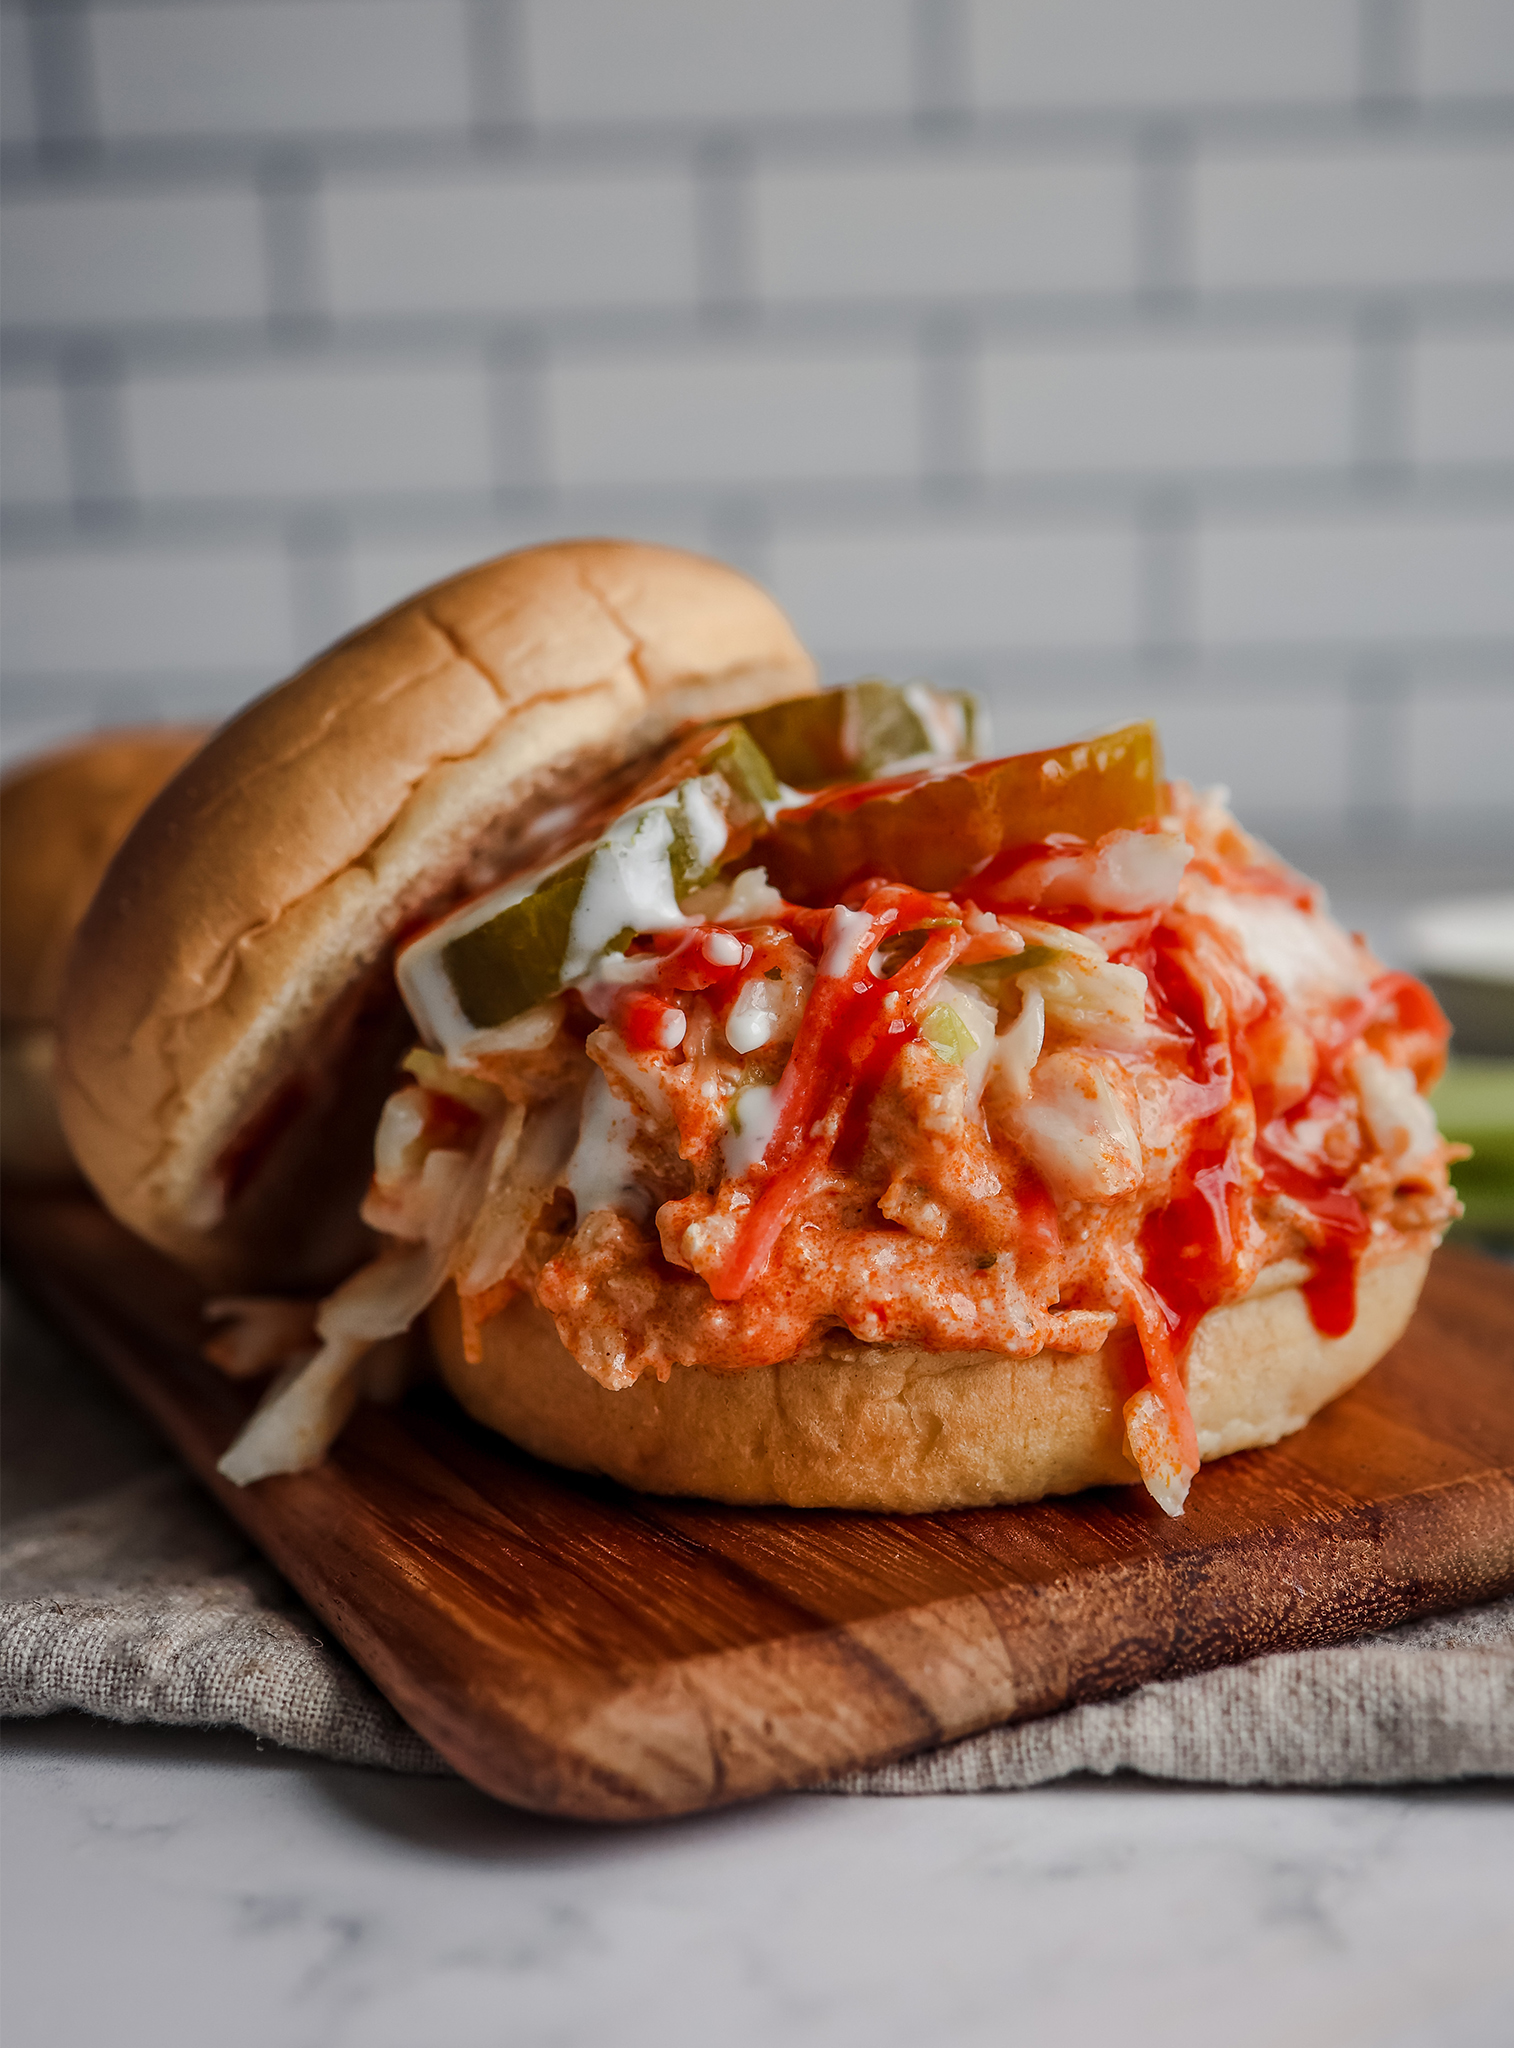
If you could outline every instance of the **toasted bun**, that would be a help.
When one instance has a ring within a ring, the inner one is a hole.
[[[1139,1476],[1124,1449],[1123,1403],[1129,1390],[1121,1332],[1099,1353],[1013,1359],[987,1353],[932,1353],[901,1345],[846,1344],[820,1356],[727,1374],[680,1368],[662,1385],[648,1375],[623,1392],[609,1392],[583,1372],[559,1341],[551,1318],[522,1295],[485,1327],[480,1364],[465,1360],[456,1296],[449,1291],[431,1311],[431,1338],[443,1377],[468,1413],[540,1457],[653,1493],[699,1496],[729,1503],[915,1512],[1028,1501],[1098,1485],[1135,1483]],[[1353,1328],[1331,1340],[1315,1331],[1298,1285],[1306,1270],[1294,1261],[1269,1268],[1244,1301],[1212,1311],[1199,1326],[1189,1358],[1189,1395],[1203,1459],[1272,1443],[1298,1428],[1363,1375],[1404,1332],[1423,1283],[1428,1256],[1408,1249],[1362,1273]]]
[[[206,738],[206,727],[164,726],[89,734],[23,764],[0,781],[0,1017],[7,1023],[51,1023],[57,1014],[69,944],[111,859],[146,806]]]
[[[355,1210],[371,1164],[372,1129],[408,1031],[391,982],[395,934],[557,849],[571,821],[548,841],[543,814],[575,803],[685,720],[744,709],[814,689],[814,665],[765,593],[728,567],[674,550],[605,541],[556,544],[501,557],[428,590],[350,637],[225,725],[134,830],[91,909],[72,956],[62,1011],[58,1091],[69,1141],[104,1200],[131,1227],[220,1285],[321,1284],[361,1251]]]
[[[167,726],[91,734],[23,764],[0,782],[0,1167],[9,1179],[53,1180],[73,1178],[77,1170],[62,1131],[53,1091],[54,1029],[68,947],[112,856],[143,809],[205,738],[204,728]]]

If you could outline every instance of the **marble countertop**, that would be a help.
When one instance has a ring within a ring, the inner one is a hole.
[[[496,1805],[458,1780],[409,1778],[315,1761],[235,1735],[57,1719],[7,1725],[0,1751],[0,2031],[13,2048],[643,2048],[828,2048],[1114,2043],[1126,2048],[1501,2048],[1514,2037],[1514,1784],[1341,1792],[1213,1789],[1140,1780],[1075,1780],[1015,1794],[896,1799],[803,1795],[662,1826],[620,1831],[546,1821]],[[1,1387],[6,1514],[21,1515],[114,1484],[156,1453],[152,1438],[103,1383],[76,1379],[66,1443],[30,1383],[68,1366],[54,1339],[9,1314]]]
[[[1341,1793],[1215,1790],[1131,1780],[1069,1782],[1021,1794],[895,1799],[795,1796],[678,1824],[614,1831],[545,1821],[497,1806],[458,1781],[413,1779],[310,1761],[233,1735],[110,1726],[69,1717],[9,1727],[4,1746],[4,2037],[8,2048],[209,2044],[222,2048],[543,2048],[894,2044],[1120,2041],[1125,2046],[1500,2048],[1514,2029],[1514,1788],[1485,1785]]]

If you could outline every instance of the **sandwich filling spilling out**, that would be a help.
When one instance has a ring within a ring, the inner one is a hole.
[[[1186,1351],[1204,1314],[1246,1296],[1266,1268],[1297,1260],[1311,1319],[1327,1337],[1350,1330],[1362,1264],[1433,1244],[1457,1208],[1426,1094],[1443,1066],[1447,1027],[1431,995],[1329,919],[1320,893],[1240,829],[1219,798],[1165,782],[1150,727],[1007,761],[969,761],[971,718],[955,698],[868,685],[775,709],[681,742],[596,846],[455,911],[401,951],[397,976],[421,1038],[380,1118],[365,1216],[383,1250],[321,1305],[230,1303],[211,1353],[231,1371],[286,1366],[221,1467],[241,1483],[318,1459],[359,1397],[394,1381],[403,1334],[443,1287],[456,1288],[470,1357],[490,1319],[520,1293],[545,1309],[578,1366],[609,1391],[691,1370],[733,1374],[859,1342],[1011,1357],[1097,1352],[1124,1327],[1126,1449],[1155,1500],[1178,1514],[1201,1457],[1186,1394]]]

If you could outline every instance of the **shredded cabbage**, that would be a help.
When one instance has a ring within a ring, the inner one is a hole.
[[[355,1272],[320,1305],[314,1325],[322,1343],[312,1358],[280,1375],[219,1463],[221,1475],[241,1486],[275,1474],[304,1470],[318,1462],[343,1427],[359,1394],[362,1362],[375,1344],[404,1333],[445,1283],[454,1251],[487,1185],[495,1145],[488,1131],[473,1155],[438,1149],[426,1158],[421,1176],[427,1236],[417,1243],[394,1242],[373,1262]]]
[[[224,1297],[207,1302],[204,1312],[207,1321],[220,1326],[201,1348],[201,1355],[232,1379],[253,1378],[288,1363],[296,1354],[307,1354],[314,1350],[316,1303],[272,1297]]]

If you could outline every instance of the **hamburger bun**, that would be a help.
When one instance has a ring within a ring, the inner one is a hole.
[[[320,1285],[343,1272],[364,1247],[356,1209],[371,1166],[372,1131],[400,1053],[413,1036],[389,971],[395,939],[463,897],[544,859],[581,832],[585,808],[680,724],[813,691],[814,666],[773,601],[733,569],[682,551],[610,540],[535,547],[485,563],[424,592],[353,634],[227,723],[137,824],[88,914],[68,972],[61,1024],[59,1094],[67,1139],[106,1204],[133,1229],[220,1287]]]
[[[0,1060],[4,1087],[0,1099],[0,1165],[7,1178],[34,1181],[67,1180],[77,1173],[60,1124],[53,1089],[55,1029],[69,945],[112,857],[147,804],[203,742],[207,728],[164,726],[93,733],[25,763],[0,781]]]
[[[465,1358],[456,1296],[449,1288],[430,1312],[431,1346],[447,1385],[470,1416],[543,1459],[652,1493],[706,1497],[728,1503],[914,1512],[1025,1502],[1095,1486],[1139,1483],[1126,1446],[1122,1407],[1131,1389],[1125,1329],[1094,1354],[1010,1358],[988,1353],[934,1353],[905,1345],[832,1344],[818,1355],[728,1374],[681,1368],[662,1384],[648,1373],[627,1390],[612,1393],[587,1375],[560,1342],[551,1318],[522,1294],[484,1327],[480,1362]],[[1189,1358],[1188,1393],[1204,1461],[1275,1442],[1299,1428],[1370,1369],[1408,1326],[1429,1263],[1426,1253],[1402,1250],[1361,1272],[1355,1323],[1335,1340],[1314,1329],[1300,1288],[1309,1270],[1297,1260],[1269,1266],[1243,1300],[1211,1311],[1198,1326]]]
[[[462,1308],[444,1293],[430,1314],[434,1349],[446,1382],[468,1412],[533,1453],[651,1491],[739,1502],[912,1511],[1032,1499],[1137,1477],[1175,1514],[1199,1459],[1277,1440],[1367,1370],[1408,1320],[1439,1210],[1404,1230],[1384,1223],[1362,1270],[1356,1314],[1345,1334],[1330,1340],[1312,1322],[1303,1289],[1314,1267],[1284,1255],[1300,1239],[1290,1224],[1246,1298],[1211,1310],[1201,1323],[1182,1384],[1161,1402],[1134,1284],[1118,1303],[1051,1312],[1021,1340],[1067,1347],[1025,1358],[819,1334],[840,1317],[828,1292],[801,1326],[767,1320],[746,1357],[715,1323],[705,1351],[666,1348],[616,1383],[625,1354],[576,1341],[571,1302],[603,1308],[626,1271],[646,1320],[669,1305],[663,1269],[639,1238],[556,1295],[566,1349],[519,1241],[495,1274],[475,1274],[468,1246],[496,1191],[508,1215],[516,1169],[536,1205],[510,1227],[557,1229],[615,1211],[618,1110],[591,1109],[582,1017],[569,1004],[540,1002],[547,1060],[529,1083],[450,1073],[420,1002],[416,1018],[431,1042],[404,1062],[417,1088],[395,1085],[417,1027],[400,999],[395,955],[410,938],[469,903],[468,917],[497,911],[471,902],[500,883],[552,870],[624,809],[658,749],[691,720],[729,717],[814,690],[813,666],[777,607],[727,567],[668,549],[581,541],[510,554],[436,586],[341,643],[225,726],[146,810],[95,895],[73,950],[61,1007],[60,1094],[65,1129],[92,1181],[119,1218],[223,1290],[302,1293],[341,1282],[312,1316],[317,1346],[278,1376],[220,1469],[240,1484],[318,1461],[383,1348],[410,1328],[448,1273],[471,1285],[467,1312],[481,1332],[472,1365],[461,1337]],[[894,1110],[928,1146],[968,1145],[930,1061],[961,1066],[962,1041],[920,1039],[928,1071]],[[793,979],[836,986],[865,973],[897,906],[824,912],[852,966],[792,961]],[[1114,908],[1171,905],[1192,849],[1173,830],[1139,841],[1147,867],[1120,868]],[[987,1345],[1025,1331],[1016,1274],[983,1284],[979,1311],[964,1292],[950,1334]],[[1169,1202],[1100,1125],[1094,1172],[1080,1152],[1076,1200],[1131,1195]],[[605,852],[611,911],[598,946],[607,960],[650,899]],[[928,917],[927,966],[975,945],[964,914]],[[1104,1101],[1079,1063],[1062,1049],[1037,1072]],[[693,1274],[708,1242],[692,1222],[661,1242]],[[1037,1055],[1056,982],[1023,996]],[[1129,969],[1097,985],[1115,1028],[1130,998]],[[635,835],[659,817],[672,923],[672,835],[666,812],[638,813]],[[847,1050],[787,1063],[819,1088]],[[531,1148],[558,1148],[571,1109],[581,1168]],[[584,977],[563,973],[588,1015],[611,1019]],[[752,1318],[779,1316],[781,1281],[743,1310]],[[739,969],[787,983],[738,941]],[[1379,1085],[1379,1120],[1402,1119],[1393,1086]],[[890,1327],[872,1306],[847,1316],[854,1329]],[[1024,939],[990,915],[984,945]],[[964,1040],[987,1059],[1009,1032]],[[924,1190],[901,1177],[893,1209]]]

